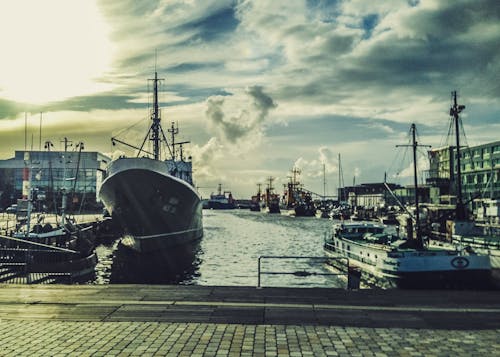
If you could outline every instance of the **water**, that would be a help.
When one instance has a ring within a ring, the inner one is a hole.
[[[324,257],[323,246],[324,234],[330,230],[333,221],[311,217],[296,217],[243,210],[204,210],[204,236],[201,241],[194,269],[177,283],[212,286],[256,286],[258,282],[258,257],[263,256],[289,256]],[[345,277],[322,275],[334,273],[326,267],[323,260],[313,259],[261,259],[261,286],[346,287]],[[112,284],[111,271],[113,260],[113,253],[116,249],[116,244],[98,247],[99,264],[95,284]],[[265,274],[276,271],[288,273],[289,274]],[[300,276],[290,274],[298,271]]]

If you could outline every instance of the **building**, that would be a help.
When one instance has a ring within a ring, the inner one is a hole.
[[[44,209],[52,211],[56,207],[61,207],[63,189],[67,194],[69,211],[92,210],[100,208],[97,195],[104,176],[107,165],[112,159],[98,152],[81,151],[15,151],[15,157],[5,160],[0,160],[0,207],[5,208],[20,198],[28,196],[29,190],[28,182],[31,182],[32,197],[35,209]]]
[[[354,186],[349,186],[338,189],[338,194],[342,201],[344,201],[346,197],[348,202],[352,207],[364,207],[370,209],[372,208],[397,205],[397,203],[393,196],[386,187],[384,183],[367,183]],[[393,191],[402,187],[396,184],[387,183],[387,186]]]
[[[500,199],[500,141],[496,141],[491,143],[461,149],[460,155],[461,169],[462,196],[464,202],[471,202],[475,199]],[[439,188],[438,196],[439,203],[454,203],[457,195],[457,167],[456,148],[452,146],[434,149],[428,151],[430,164],[429,176],[427,180],[428,184]]]

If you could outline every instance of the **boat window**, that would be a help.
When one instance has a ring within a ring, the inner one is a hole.
[[[348,251],[350,251],[350,245],[348,245],[347,248]]]

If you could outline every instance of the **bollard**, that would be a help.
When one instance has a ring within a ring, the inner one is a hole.
[[[360,285],[361,277],[361,270],[357,267],[349,266],[348,269],[348,284],[347,288],[350,290],[355,290],[359,289]]]

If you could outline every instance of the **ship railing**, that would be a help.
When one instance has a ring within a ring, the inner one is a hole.
[[[293,275],[297,277],[326,276],[345,276],[347,279],[346,289],[358,289],[360,281],[360,274],[358,270],[349,266],[349,259],[345,257],[308,256],[258,256],[258,276],[257,287],[262,289],[262,275]],[[262,261],[265,260],[310,260],[321,261],[331,266],[332,261],[335,261],[337,266],[341,266],[343,267],[336,272],[321,272],[304,270],[288,271],[271,271],[263,270]]]
[[[0,235],[0,283],[25,283],[29,284],[38,283],[56,282],[61,283],[71,283],[72,276],[71,272],[61,271],[54,271],[51,267],[78,257],[79,253],[72,250],[43,244],[12,237]]]

